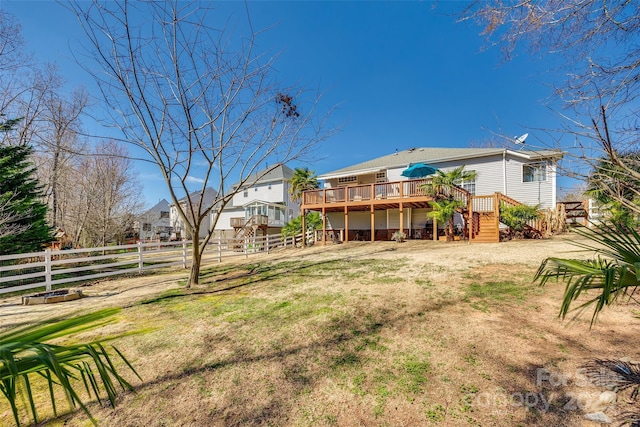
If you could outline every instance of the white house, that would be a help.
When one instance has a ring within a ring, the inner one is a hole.
[[[433,221],[427,218],[427,212],[431,210],[428,198],[419,189],[422,182],[405,178],[401,173],[413,164],[423,163],[444,171],[464,165],[466,171],[476,171],[476,178],[472,181],[462,182],[458,185],[468,191],[474,200],[470,210],[476,213],[492,211],[497,202],[488,201],[488,197],[500,193],[518,202],[543,208],[554,208],[556,204],[556,177],[557,163],[563,156],[563,152],[550,150],[538,151],[512,150],[501,148],[413,148],[319,175],[318,179],[324,182],[324,189],[306,192],[303,199],[303,210],[321,211],[325,218],[325,229],[346,231],[345,239],[386,240],[394,230],[403,229],[412,236],[422,236],[432,231]],[[497,236],[497,219],[490,219],[496,223],[495,233]]]
[[[178,213],[177,207],[171,203],[169,216],[171,229],[171,240],[179,240],[184,238],[191,239],[191,236],[187,235],[184,223]],[[201,196],[203,197],[203,206],[210,206],[216,201],[217,192],[212,188],[207,187],[204,192],[204,194],[198,191],[190,194],[190,199],[195,206],[199,203]],[[199,233],[199,238],[204,238],[207,234],[211,225],[210,219],[211,219],[210,215],[203,220]],[[186,196],[178,201],[183,206],[183,210],[186,210],[186,204],[188,200]]]
[[[264,170],[253,175],[246,180],[248,184],[240,188],[220,214],[215,225],[214,236],[225,237],[236,237],[242,235],[249,230],[254,233],[259,227],[262,232],[268,234],[279,233],[286,222],[299,215],[299,205],[291,200],[288,181],[293,175],[293,170],[285,165],[281,165],[264,174]],[[235,191],[238,187],[238,183],[231,187]],[[212,213],[212,220],[215,219],[215,213]]]
[[[163,199],[154,206],[148,210],[138,218],[134,226],[138,230],[139,239],[143,241],[152,240],[165,240],[169,238],[171,233],[170,210],[170,205],[166,199]]]

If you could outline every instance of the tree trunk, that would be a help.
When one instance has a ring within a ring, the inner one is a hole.
[[[447,237],[447,241],[453,241],[454,239],[454,231],[455,227],[454,223],[454,219],[453,217],[448,221],[447,226],[446,233]]]
[[[186,287],[188,289],[193,285],[199,285],[199,277],[201,260],[200,243],[198,239],[192,239],[192,257],[191,268],[189,278]]]
[[[54,228],[59,226],[58,217],[58,174],[59,152],[56,148],[54,155],[53,161],[51,182],[52,210],[52,223]]]

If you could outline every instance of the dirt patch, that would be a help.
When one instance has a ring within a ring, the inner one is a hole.
[[[107,306],[125,306],[119,323],[109,332],[149,328],[148,333],[122,338],[116,343],[138,368],[144,382],[134,382],[136,393],[122,396],[116,410],[91,406],[101,425],[195,426],[262,425],[294,426],[421,425],[540,425],[590,425],[583,417],[603,390],[580,380],[580,365],[594,358],[626,357],[636,361],[640,328],[631,306],[620,305],[607,310],[591,330],[588,316],[570,325],[557,319],[563,284],[551,284],[542,289],[531,282],[539,263],[548,256],[589,256],[575,252],[571,235],[548,240],[479,244],[410,241],[400,244],[389,242],[317,246],[210,265],[203,269],[203,285],[187,293],[183,288],[185,271],[99,283],[82,289],[90,297],[55,307],[18,307],[19,298],[0,300],[0,317],[5,327]],[[83,414],[72,414],[51,424],[85,425]],[[0,424],[9,423],[9,414],[0,406]],[[620,403],[606,412],[612,416],[627,407]],[[628,396],[621,392],[618,402],[625,402]]]

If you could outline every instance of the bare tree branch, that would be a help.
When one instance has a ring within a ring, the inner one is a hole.
[[[219,214],[242,186],[250,185],[281,164],[308,156],[313,148],[328,133],[322,134],[323,123],[314,120],[319,98],[299,89],[280,85],[273,77],[273,58],[255,53],[257,31],[245,38],[232,36],[226,29],[214,27],[215,17],[209,3],[159,2],[72,2],[69,7],[76,15],[87,36],[87,52],[98,70],[86,67],[99,85],[107,110],[112,113],[108,120],[123,134],[122,139],[144,151],[155,164],[166,183],[172,200],[190,235],[194,236],[193,263],[189,284],[198,284],[200,261],[206,242],[212,237],[215,221],[207,232],[202,245],[197,238],[204,222],[214,209]],[[278,101],[278,94],[286,94],[297,114],[289,114]],[[207,205],[201,196],[209,186],[217,191],[215,203]],[[203,183],[195,194],[190,187],[195,175]],[[184,194],[187,202],[181,204],[178,196]]]

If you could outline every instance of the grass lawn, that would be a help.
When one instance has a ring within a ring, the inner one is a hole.
[[[621,305],[601,314],[601,321],[589,330],[589,315],[570,325],[557,319],[563,284],[552,284],[542,289],[530,282],[542,257],[554,255],[569,256],[567,237],[556,240],[469,245],[463,242],[360,243],[284,251],[274,255],[209,265],[203,269],[203,285],[191,290],[184,289],[182,278],[171,278],[171,285],[155,293],[104,303],[124,307],[116,323],[97,333],[110,334],[138,330],[146,332],[121,338],[114,343],[135,366],[144,381],[129,376],[137,392],[122,395],[115,409],[89,405],[101,426],[468,426],[591,425],[582,417],[603,390],[579,380],[579,366],[592,358],[638,357],[637,342],[640,330],[633,306]],[[76,412],[48,422],[54,426],[90,426],[83,414]],[[9,409],[0,400],[0,425],[12,425]],[[162,280],[158,274],[144,280]]]

